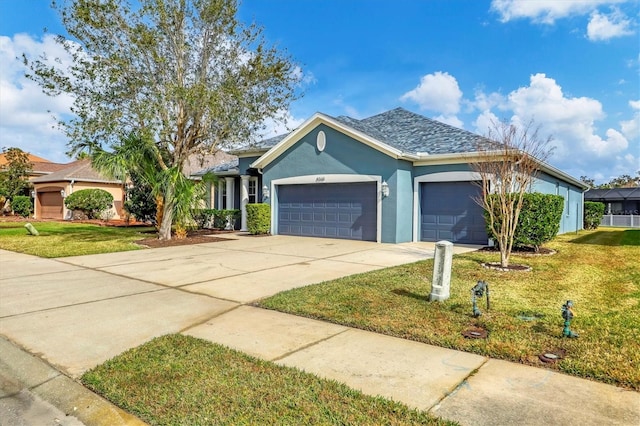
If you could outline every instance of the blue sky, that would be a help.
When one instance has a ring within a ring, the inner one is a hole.
[[[576,177],[587,174],[599,183],[622,174],[634,175],[640,168],[640,0],[278,0],[243,0],[239,11],[241,21],[261,23],[269,41],[286,50],[299,65],[304,77],[304,97],[292,104],[288,113],[290,126],[300,123],[317,111],[335,116],[342,115],[362,118],[400,106],[423,115],[484,135],[491,120],[504,119],[525,123],[533,118],[544,136],[551,135],[556,149],[549,162]],[[24,69],[16,57],[25,52],[31,55],[46,51],[52,57],[60,51],[42,31],[45,27],[52,33],[65,33],[56,14],[49,7],[49,0],[0,0],[0,147],[16,146],[56,162],[66,162],[66,139],[53,127],[52,114],[65,114],[71,103],[70,97],[46,98],[33,83],[24,79]],[[283,132],[283,125],[273,125],[272,132]]]

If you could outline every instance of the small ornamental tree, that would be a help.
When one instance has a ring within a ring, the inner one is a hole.
[[[604,215],[605,209],[605,204],[600,202],[596,202],[584,201],[584,229],[597,229],[599,226]]]
[[[68,195],[65,199],[65,205],[68,209],[84,213],[88,219],[96,219],[100,218],[103,212],[112,207],[113,203],[113,196],[108,192],[102,189],[83,189]]]
[[[511,251],[514,245],[516,231],[525,196],[529,191],[541,165],[551,155],[551,149],[547,148],[551,138],[541,139],[538,133],[540,128],[533,128],[533,122],[521,126],[504,121],[493,122],[487,136],[478,143],[477,154],[469,158],[472,167],[480,176],[481,195],[474,200],[486,211],[486,221],[489,233],[495,236],[500,252],[500,267],[508,268]]]

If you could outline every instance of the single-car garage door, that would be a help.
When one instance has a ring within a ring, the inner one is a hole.
[[[483,209],[472,199],[480,195],[480,188],[470,182],[444,182],[432,183],[421,183],[421,241],[434,241],[447,240],[455,243],[470,244],[487,244],[487,236],[483,214]]]
[[[377,187],[375,181],[365,183],[310,184],[298,185],[281,185],[277,186],[278,200],[278,233],[285,235],[307,236],[376,241],[377,233]]]
[[[59,191],[55,191],[53,192],[39,192],[38,195],[40,202],[40,208],[39,217],[49,219],[63,219],[63,199]]]

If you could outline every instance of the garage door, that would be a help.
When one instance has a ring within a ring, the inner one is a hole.
[[[278,234],[323,237],[375,241],[377,236],[377,206],[376,202],[377,188],[375,181],[365,183],[333,184],[278,185]]]
[[[45,192],[37,193],[40,201],[40,210],[39,215],[41,218],[54,219],[63,219],[63,199],[59,191],[53,192]]]
[[[442,182],[438,183],[421,183],[421,241],[434,241],[447,240],[455,243],[472,244],[487,244],[487,236],[483,214],[483,210],[472,198],[480,195],[480,188],[470,182]]]

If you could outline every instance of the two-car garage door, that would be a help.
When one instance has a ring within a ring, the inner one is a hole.
[[[467,244],[487,244],[487,236],[483,210],[474,200],[480,193],[480,188],[471,182],[430,182],[421,184],[420,190],[421,208],[420,222],[421,230],[420,240],[425,241],[436,241],[445,240],[456,243]]]
[[[309,236],[373,241],[377,240],[377,186],[375,182],[359,183],[277,185],[278,202],[277,207],[277,233],[285,235]],[[420,241],[436,241],[445,240],[462,244],[487,244],[487,239],[483,211],[473,198],[479,195],[479,187],[470,182],[429,182],[420,184]]]
[[[319,184],[277,185],[278,203],[278,234],[350,239],[358,240],[377,241],[377,186],[375,181],[364,183],[337,183]]]

